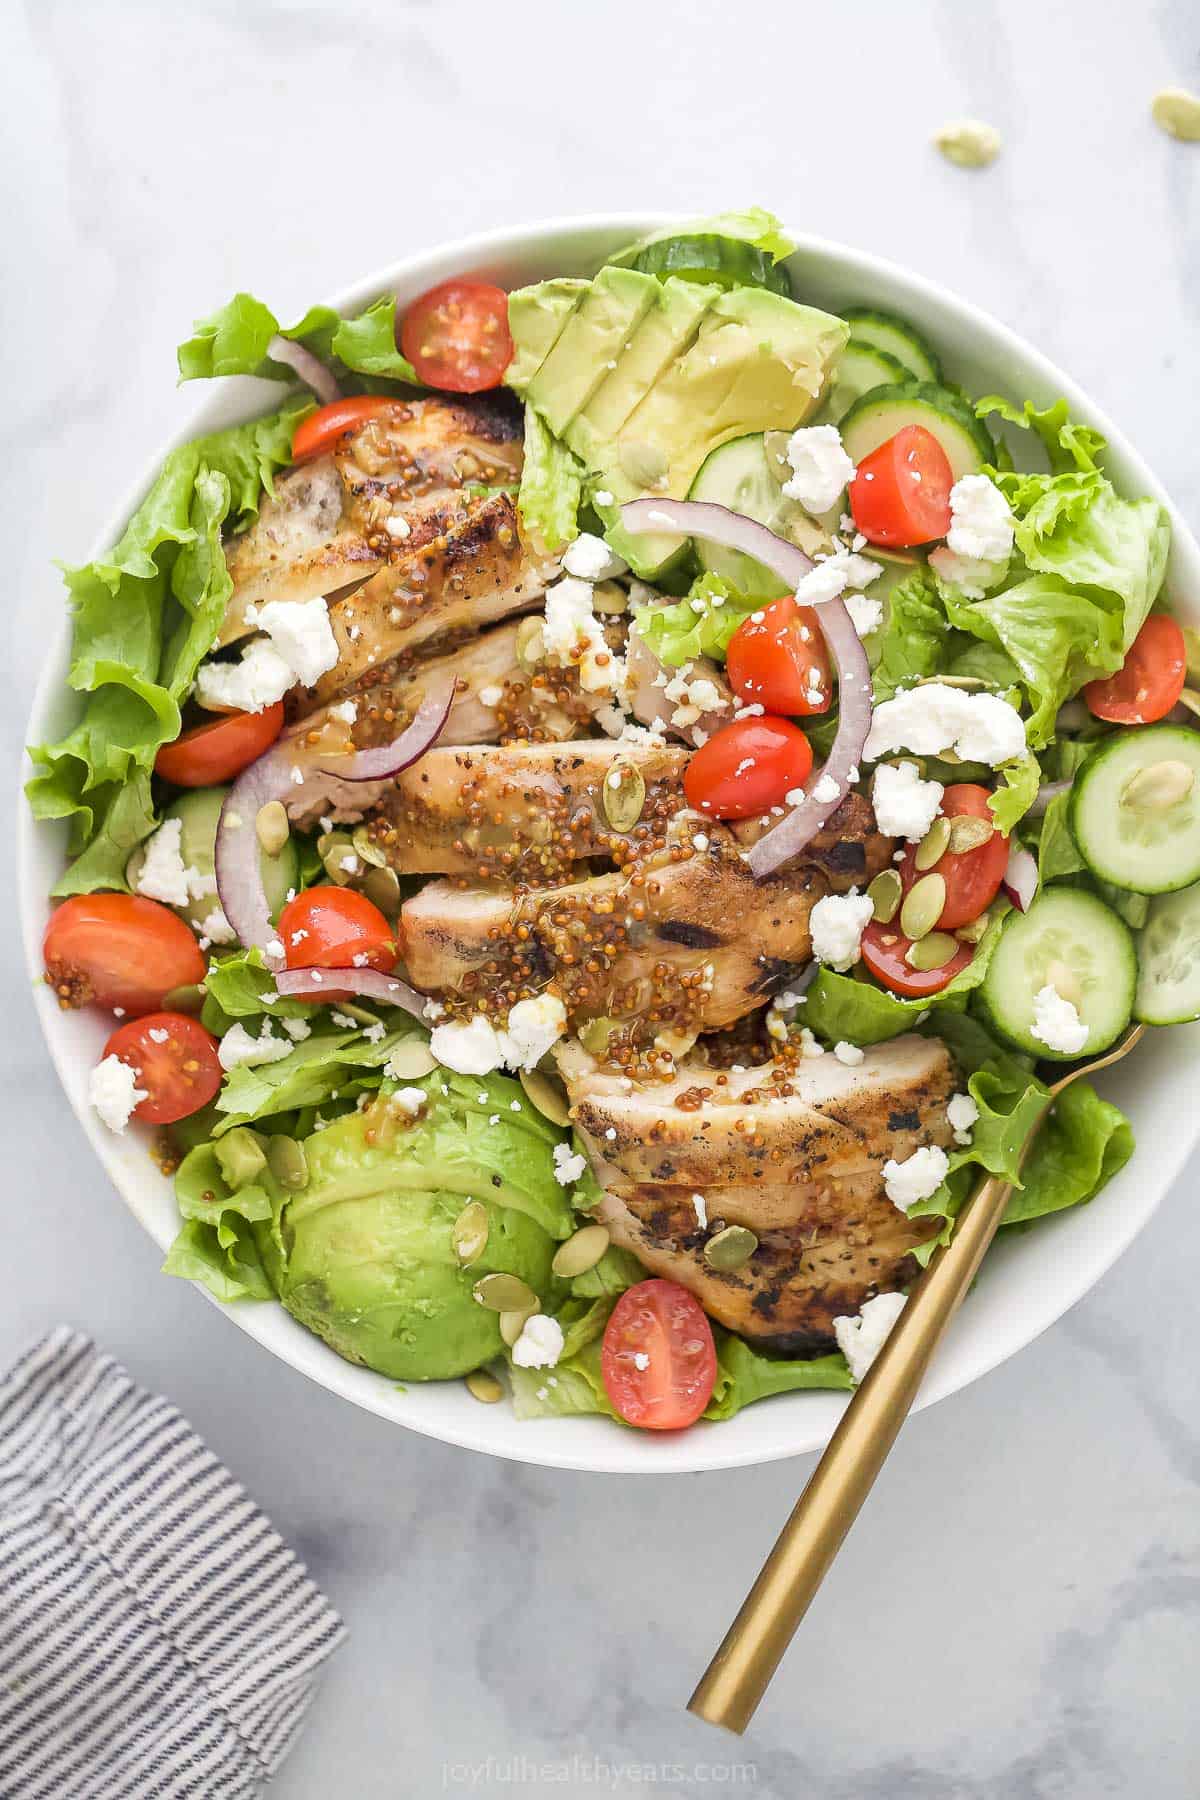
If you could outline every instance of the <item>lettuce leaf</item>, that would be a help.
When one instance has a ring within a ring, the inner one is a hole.
[[[620,265],[628,263],[647,245],[673,237],[713,236],[741,239],[778,262],[792,253],[796,244],[784,234],[779,219],[763,208],[752,207],[745,210],[720,214],[662,229],[615,253],[607,259],[610,263]]]
[[[517,505],[524,531],[544,552],[558,552],[577,535],[577,520],[582,490],[583,466],[570,450],[556,437],[531,405],[525,405],[524,459]]]
[[[395,296],[385,294],[354,318],[346,320],[328,306],[314,306],[294,326],[282,327],[267,305],[252,296],[241,292],[209,318],[195,323],[192,336],[177,348],[180,381],[242,375],[293,382],[298,380],[290,365],[270,359],[267,346],[276,335],[299,342],[339,372],[343,370],[419,386],[413,366],[397,349]]]
[[[164,1273],[200,1282],[224,1304],[241,1299],[270,1300],[274,1292],[261,1258],[252,1228],[254,1223],[273,1218],[281,1193],[267,1169],[258,1182],[233,1192],[225,1181],[211,1144],[205,1144],[192,1151],[182,1162],[175,1179],[176,1198],[183,1222],[162,1266]]]
[[[810,1359],[769,1357],[755,1350],[742,1339],[730,1333],[719,1330],[716,1334],[718,1370],[712,1396],[702,1416],[708,1420],[718,1421],[730,1418],[743,1407],[776,1394],[800,1390],[823,1389],[851,1389],[854,1384],[844,1357],[840,1351]]]
[[[730,639],[747,616],[764,605],[761,597],[747,596],[719,576],[707,571],[694,581],[686,596],[673,604],[634,607],[633,612],[640,636],[663,664],[678,668],[704,655],[723,663]],[[703,601],[703,610],[697,611],[693,601]]]
[[[1041,769],[1037,759],[1031,752],[1023,757],[1000,766],[997,771],[1004,784],[995,789],[988,801],[997,829],[1009,835],[1034,802],[1041,784]]]
[[[948,651],[947,625],[934,578],[923,565],[892,589],[889,596],[886,623],[878,638],[878,659],[871,674],[875,704],[891,699],[899,688],[938,671]]]
[[[399,1015],[399,1022],[374,1043],[360,1030],[340,1029],[325,1021],[285,1057],[270,1063],[237,1065],[230,1071],[214,1104],[222,1118],[213,1135],[220,1136],[236,1127],[322,1104],[330,1099],[346,1099],[380,1086],[383,1066],[394,1048],[419,1029],[406,1015]]]

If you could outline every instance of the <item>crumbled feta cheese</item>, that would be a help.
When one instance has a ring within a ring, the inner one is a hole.
[[[855,1067],[862,1064],[866,1055],[863,1049],[843,1039],[834,1045],[834,1057],[846,1066]]]
[[[640,1351],[634,1353],[633,1359],[635,1367],[640,1371],[648,1370],[650,1363],[650,1358],[648,1353]]]
[[[295,1041],[302,1041],[311,1035],[311,1026],[305,1019],[298,1018],[282,1018],[279,1022],[287,1034]]]
[[[151,1041],[160,1044],[165,1043],[169,1041],[170,1033],[166,1030],[153,1027],[149,1027],[147,1034]]]
[[[200,925],[200,935],[211,943],[226,945],[237,942],[237,934],[229,922],[222,908],[218,905],[207,914]]]
[[[348,725],[355,723],[358,715],[357,704],[354,700],[346,700],[330,707],[329,712],[330,716]],[[328,825],[322,820],[322,829],[329,829]]]
[[[552,1153],[555,1177],[560,1185],[567,1186],[581,1179],[587,1167],[586,1157],[581,1153],[572,1153],[568,1145],[560,1143],[555,1145]]]
[[[795,589],[795,597],[798,603],[806,605],[816,605],[836,598],[843,593],[848,583],[848,572],[832,557],[819,563],[800,580]]]
[[[280,700],[296,682],[290,665],[267,639],[257,638],[248,643],[239,661],[209,661],[201,664],[197,672],[195,690],[197,700],[203,707],[257,713]]]
[[[704,832],[694,832],[691,840],[692,846],[696,851],[702,853],[708,850],[710,843],[709,837]]]
[[[970,600],[981,599],[1004,579],[1009,565],[1007,558],[994,561],[960,555],[946,546],[940,546],[929,555],[930,566],[942,581],[961,590],[963,596]]]
[[[166,820],[146,842],[144,862],[136,883],[136,891],[143,896],[174,906],[185,906],[189,901],[188,873],[182,861],[181,848],[182,823],[179,817]]]
[[[331,1021],[341,1029],[358,1030],[358,1020],[334,1008],[330,1012]]]
[[[563,566],[568,575],[594,582],[613,578],[626,572],[628,565],[618,556],[613,553],[602,538],[590,533],[581,533],[567,548],[562,559]]]
[[[953,1131],[955,1142],[963,1147],[971,1142],[972,1128],[979,1118],[979,1109],[977,1104],[969,1093],[963,1092],[952,1096],[946,1107],[947,1120]]]
[[[906,1213],[919,1201],[929,1198],[945,1180],[949,1166],[946,1152],[938,1146],[922,1146],[901,1162],[891,1158],[883,1166],[884,1187],[888,1197],[897,1208]]]
[[[1089,1028],[1082,1020],[1074,1003],[1061,995],[1053,985],[1045,984],[1034,997],[1034,1019],[1030,1028],[1032,1036],[1063,1055],[1074,1056],[1082,1052],[1089,1036]]]
[[[816,783],[812,791],[814,799],[821,804],[825,804],[837,798],[839,790],[837,782],[827,774],[823,774]]]
[[[861,1382],[874,1361],[904,1308],[906,1295],[890,1292],[878,1295],[864,1303],[858,1315],[836,1317],[833,1322],[834,1334],[839,1348],[845,1357],[855,1383]]]
[[[702,1230],[706,1230],[708,1226],[707,1208],[705,1196],[698,1192],[694,1192],[691,1197],[698,1225]]]
[[[493,710],[499,706],[503,698],[503,687],[495,684],[490,684],[479,689],[478,697],[481,704],[486,708]]]
[[[729,703],[728,699],[711,679],[702,676],[695,679],[690,683],[688,691],[690,703],[702,712],[724,709]]]
[[[856,592],[845,593],[844,599],[857,635],[864,639],[878,629],[883,619],[883,604],[881,600]]]
[[[784,797],[787,804],[794,807],[799,805],[805,800],[805,790],[801,787],[797,787],[787,791]]]
[[[814,1060],[824,1055],[824,1048],[809,1027],[803,1027],[800,1034],[800,1046],[802,1058],[806,1060]]]
[[[810,513],[819,514],[829,510],[855,475],[855,465],[844,449],[839,431],[832,425],[801,427],[791,434],[786,447],[786,456],[793,473],[782,489],[785,495],[796,500]]]
[[[858,960],[861,937],[873,915],[874,908],[871,898],[852,889],[848,895],[827,895],[817,902],[810,916],[813,955],[816,960],[837,971],[847,971]]]
[[[272,959],[283,959],[285,955],[284,945],[278,937],[272,937],[264,947],[265,956]]]
[[[483,1015],[476,1014],[466,1023],[455,1022],[435,1025],[430,1037],[430,1048],[438,1063],[459,1073],[482,1075],[502,1066],[504,1059],[501,1043],[495,1028]]]
[[[939,682],[934,682],[902,691],[875,708],[864,754],[870,762],[902,749],[933,756],[948,748],[965,760],[995,766],[1021,756],[1026,750],[1025,725],[1015,708],[996,694],[965,691]]]
[[[607,490],[601,489],[596,491],[593,497],[595,502],[599,506],[610,506],[615,503],[613,494]]]
[[[305,601],[271,601],[259,609],[258,627],[267,634],[275,650],[289,665],[296,679],[305,686],[311,686],[337,663],[339,653],[325,599],[319,595]]]
[[[223,1069],[228,1072],[239,1066],[271,1063],[282,1059],[292,1052],[292,1044],[287,1037],[279,1038],[274,1035],[270,1019],[264,1021],[258,1038],[253,1037],[244,1025],[239,1022],[230,1027],[221,1039],[218,1048],[218,1058]]]
[[[872,790],[872,798],[878,829],[887,836],[904,838],[911,842],[919,842],[929,830],[940,808],[944,792],[943,784],[922,779],[917,765],[908,760],[895,765],[882,764],[876,769]]]
[[[512,1348],[512,1360],[516,1366],[524,1368],[541,1368],[556,1366],[564,1346],[564,1333],[558,1321],[547,1315],[536,1312],[526,1320]]]
[[[410,1118],[415,1118],[427,1104],[427,1095],[424,1089],[414,1086],[407,1086],[398,1089],[390,1096],[389,1103],[393,1108],[405,1114]]]
[[[113,1132],[123,1133],[136,1106],[148,1098],[148,1092],[137,1087],[138,1071],[114,1054],[108,1054],[91,1070],[89,1081],[89,1100],[104,1124]]]
[[[510,1009],[505,1026],[499,1035],[504,1063],[511,1069],[533,1069],[566,1030],[566,1014],[563,1002],[557,995],[547,992],[519,1002]]]
[[[390,537],[398,541],[406,540],[411,534],[411,526],[402,513],[397,511],[388,515],[384,522],[385,529]]]
[[[950,494],[951,522],[946,541],[949,549],[960,555],[986,561],[1006,560],[1012,552],[1014,540],[1014,520],[1006,498],[986,474],[974,474],[963,477],[955,483]]]
[[[543,636],[546,652],[564,664],[577,664],[581,687],[587,692],[602,694],[618,693],[624,685],[625,665],[623,658],[608,649],[602,625],[593,612],[593,588],[590,582],[568,574],[546,591]]]

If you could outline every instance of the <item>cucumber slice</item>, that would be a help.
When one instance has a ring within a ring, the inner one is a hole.
[[[1081,854],[1093,874],[1114,885],[1143,895],[1181,890],[1200,879],[1200,732],[1183,727],[1157,725],[1121,732],[1084,767],[1073,788],[1070,824]]]
[[[946,388],[930,383],[906,383],[872,390],[851,406],[839,425],[845,448],[856,464],[907,425],[920,424],[936,438],[947,454],[956,481],[995,461],[995,446],[987,429],[963,400]]]
[[[215,881],[215,842],[220,811],[229,789],[221,786],[190,790],[178,795],[164,811],[163,822],[176,818],[181,821],[180,852],[184,867]],[[259,864],[272,920],[278,917],[289,891],[299,887],[299,860],[294,842],[290,837],[281,852],[273,857],[262,851]],[[190,899],[186,906],[172,908],[196,930],[220,903],[214,885],[210,891]],[[145,860],[145,845],[139,845],[128,859],[125,878],[134,889]]]
[[[852,342],[872,346],[898,361],[909,374],[919,382],[940,383],[942,374],[939,358],[929,342],[907,321],[889,313],[865,307],[844,308],[842,315],[850,325]]]
[[[1138,978],[1134,1007],[1136,1019],[1157,1026],[1200,1019],[1200,884],[1151,900],[1146,924],[1137,937]]]
[[[853,337],[838,359],[830,386],[818,419],[823,423],[839,423],[857,400],[875,388],[903,384],[909,377],[909,371],[895,357],[871,345],[858,343]]]
[[[997,1032],[1017,1047],[1040,1060],[1071,1061],[1100,1052],[1114,1042],[1131,1018],[1137,971],[1134,937],[1127,926],[1103,902],[1083,889],[1055,888],[1044,890],[1025,913],[1012,912],[1007,919],[979,993],[983,1008]],[[1048,985],[1073,1004],[1089,1032],[1083,1047],[1070,1053],[1051,1048],[1033,1033],[1036,995]]]
[[[716,283],[726,288],[738,286],[758,286],[790,299],[794,293],[786,265],[773,261],[770,255],[741,238],[711,233],[668,235],[645,244],[623,261],[628,267],[663,280],[672,277]]]
[[[763,433],[737,438],[710,453],[696,476],[688,495],[689,500],[714,502],[756,520],[810,554],[819,549],[829,549],[831,541],[822,527],[795,501],[785,496],[765,445]],[[702,568],[722,577],[746,594],[775,599],[791,590],[754,559],[704,539],[695,540],[695,551]]]

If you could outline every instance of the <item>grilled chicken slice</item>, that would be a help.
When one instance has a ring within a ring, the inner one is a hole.
[[[860,1066],[849,1069],[830,1055],[804,1061],[786,1077],[772,1063],[719,1075],[699,1054],[689,1058],[672,1082],[639,1088],[601,1067],[574,1041],[557,1051],[573,1117],[607,1196],[598,1214],[617,1242],[634,1253],[650,1273],[675,1279],[692,1291],[712,1316],[752,1341],[785,1354],[816,1354],[833,1346],[833,1319],[857,1312],[871,1295],[904,1286],[916,1272],[912,1252],[940,1229],[937,1218],[909,1218],[886,1198],[881,1170],[889,1158],[904,1160],[920,1145],[951,1142],[946,1105],[955,1087],[955,1071],[945,1047],[935,1040],[906,1035],[868,1050]],[[718,1271],[705,1260],[703,1246],[712,1232],[728,1224],[746,1225],[760,1240],[749,1260],[736,1270]]]
[[[280,476],[252,528],[226,545],[226,561],[234,586],[219,642],[229,644],[250,630],[245,608],[275,599],[302,600],[329,594],[361,581],[402,552],[408,554],[444,534],[461,507],[463,485],[517,483],[524,455],[520,417],[507,394],[458,399],[434,398],[399,400],[347,435],[333,452]],[[403,518],[410,535],[401,541],[385,530],[382,521],[397,513]]]

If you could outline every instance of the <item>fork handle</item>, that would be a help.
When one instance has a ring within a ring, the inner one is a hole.
[[[1013,1184],[990,1175],[980,1182],[961,1211],[951,1241],[934,1254],[876,1360],[853,1395],[800,1498],[738,1614],[687,1705],[690,1712],[739,1734],[744,1731],[801,1621],[866,1498],[908,1414],[935,1349],[976,1274],[1003,1215]]]

